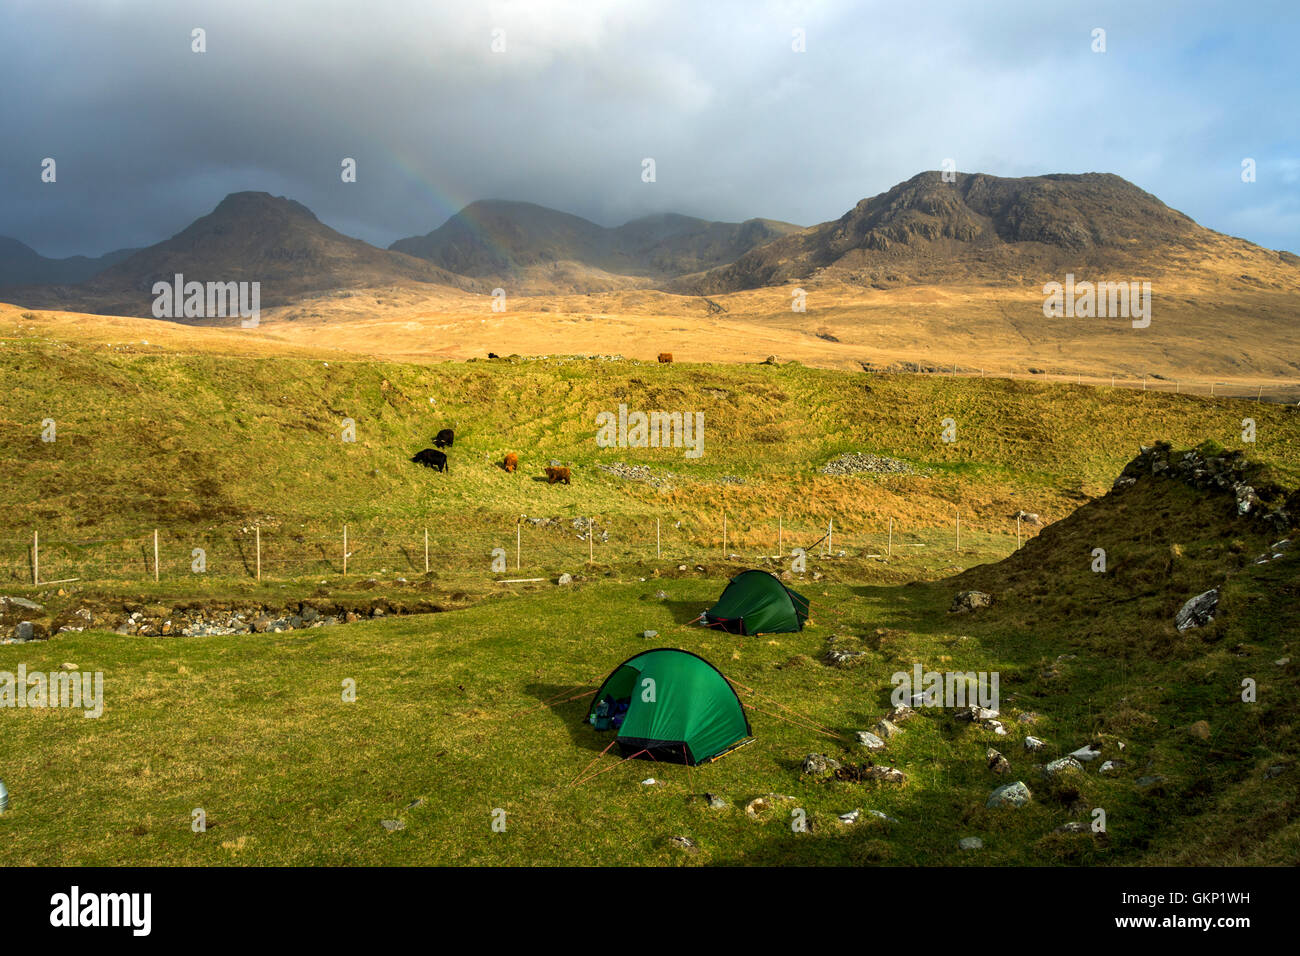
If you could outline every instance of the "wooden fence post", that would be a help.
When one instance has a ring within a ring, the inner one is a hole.
[[[346,522],[343,527],[343,543],[342,572],[345,577],[347,573],[348,547],[348,527]]]
[[[428,534],[427,527],[423,529],[424,547],[424,557],[425,573],[426,575],[430,572],[429,561],[429,551]]]
[[[153,536],[154,564],[154,570],[155,582],[159,582],[159,552],[158,529],[154,529]]]
[[[887,561],[892,559],[892,534],[894,521],[892,517],[889,520],[889,533],[887,551]]]
[[[521,535],[522,519],[517,519],[516,540],[516,571],[520,570],[521,566]]]
[[[661,559],[661,539],[660,518],[656,516],[656,558]]]
[[[1017,514],[1016,519],[1017,541],[1017,548],[1018,550],[1022,547],[1021,526],[1021,519],[1019,514]]]
[[[33,586],[39,585],[39,531],[33,531]]]
[[[260,583],[261,577],[260,539],[260,524],[255,527],[256,553],[256,578]]]

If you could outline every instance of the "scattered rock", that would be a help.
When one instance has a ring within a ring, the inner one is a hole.
[[[826,662],[832,666],[839,667],[845,667],[864,662],[867,656],[866,652],[857,650],[834,648],[830,648],[825,655]]]
[[[1054,832],[1059,833],[1078,834],[1091,832],[1091,827],[1087,824],[1082,822],[1072,821],[1059,826],[1055,828]]]
[[[1096,759],[1100,756],[1101,748],[1099,744],[1092,743],[1084,746],[1072,752],[1069,756],[1081,762],[1086,763]]]
[[[963,851],[973,851],[983,849],[984,845],[981,839],[977,837],[967,837],[959,840],[959,849]]]
[[[645,639],[651,639],[659,637],[659,632],[655,630],[646,630],[642,632],[642,637]]]
[[[886,719],[890,720],[896,724],[900,724],[905,721],[916,715],[916,711],[910,706],[904,704],[894,708],[886,715]]]
[[[997,710],[973,705],[972,706],[959,709],[954,715],[955,719],[981,722],[992,721],[999,717],[1001,713]]]
[[[882,719],[872,728],[877,736],[886,740],[890,739],[901,733],[901,729],[894,723],[887,719]]]
[[[557,581],[557,586],[566,586],[572,584],[573,578],[571,574],[565,572],[560,575]]]
[[[698,852],[698,847],[696,843],[688,837],[682,836],[672,836],[669,842],[676,848],[684,851],[693,854]]]
[[[1027,752],[1036,752],[1046,748],[1046,743],[1042,740],[1033,736],[1026,736],[1024,740],[1024,747]]]
[[[1193,627],[1203,626],[1214,620],[1214,616],[1219,600],[1219,590],[1215,588],[1197,595],[1187,600],[1175,616],[1175,626],[1180,632]]]
[[[893,783],[906,783],[906,774],[902,771],[892,767],[884,766],[874,766],[867,769],[867,778]]]
[[[840,762],[830,757],[817,753],[811,753],[806,756],[802,765],[802,772],[811,775],[823,775],[833,773],[841,768]]]
[[[730,804],[724,799],[712,793],[706,793],[704,797],[709,808],[715,810],[719,810],[726,809]]]
[[[29,621],[22,621],[15,626],[12,636],[16,642],[27,642],[34,639],[34,625]]]
[[[844,475],[865,473],[874,474],[911,474],[916,471],[909,463],[897,459],[866,453],[845,453],[830,461],[820,469],[822,474],[831,475]]]
[[[1083,766],[1079,761],[1072,756],[1066,756],[1054,760],[1047,764],[1043,771],[1044,776],[1051,777],[1067,772],[1077,771],[1082,772]]]
[[[1028,787],[1021,780],[998,787],[993,790],[986,802],[986,808],[1020,808],[1030,803],[1032,799],[1032,794]]]
[[[1142,789],[1151,789],[1165,782],[1163,776],[1157,774],[1155,775],[1147,775],[1139,778],[1135,781],[1135,785]]]
[[[24,610],[38,613],[44,610],[43,606],[25,598],[8,596],[0,597],[0,604],[16,607]]]
[[[990,747],[986,753],[987,766],[993,773],[1001,775],[1010,772],[1010,765],[1008,760],[998,751]]]
[[[404,830],[406,825],[404,821],[393,819],[380,820],[380,825],[390,832]]]
[[[954,598],[952,605],[949,609],[949,613],[963,613],[987,607],[992,604],[992,598],[988,593],[972,590],[966,590],[958,593]]]
[[[745,812],[751,819],[758,820],[762,819],[764,815],[778,803],[793,802],[795,798],[785,795],[770,793],[753,799],[746,804]]]
[[[858,743],[869,750],[876,751],[883,750],[886,746],[885,741],[875,734],[868,731],[860,731],[855,734]]]

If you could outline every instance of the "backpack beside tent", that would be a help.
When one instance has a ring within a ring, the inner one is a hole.
[[[638,654],[619,665],[601,685],[588,712],[587,721],[598,729],[617,729],[617,742],[624,756],[648,755],[657,760],[695,765],[711,761],[752,740],[750,725],[738,696],[726,678],[707,661],[690,652],[669,648],[659,648]]]
[[[811,607],[808,599],[784,585],[774,574],[762,570],[752,569],[744,571],[732,578],[715,605],[702,614],[705,625],[729,632],[751,636],[762,633],[780,633],[801,631]]]

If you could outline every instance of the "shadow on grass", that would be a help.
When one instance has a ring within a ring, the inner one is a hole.
[[[576,747],[598,753],[605,749],[613,739],[612,733],[598,733],[585,721],[597,688],[593,686],[580,687],[538,683],[530,683],[525,688],[526,693],[547,705],[532,708],[518,715],[515,719],[544,719],[560,723],[568,732],[572,741]]]
[[[667,600],[660,603],[666,608],[672,616],[674,623],[681,625],[690,625],[706,609],[702,601],[694,601]]]

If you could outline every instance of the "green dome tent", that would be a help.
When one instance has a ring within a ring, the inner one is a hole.
[[[656,759],[693,765],[711,761],[750,741],[750,727],[737,694],[724,676],[705,660],[687,651],[661,647],[636,655],[619,665],[603,682],[588,712],[587,721],[599,730],[616,729],[620,751],[629,757],[646,753]]]
[[[751,569],[744,571],[732,578],[716,604],[702,614],[706,625],[732,633],[748,635],[801,631],[811,606],[806,598],[785,586],[776,576],[767,571]]]

